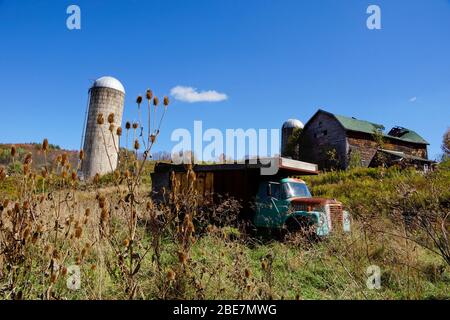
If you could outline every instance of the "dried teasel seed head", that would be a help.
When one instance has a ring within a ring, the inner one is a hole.
[[[136,100],[136,102],[138,105],[139,106],[142,102],[142,96],[139,95]]]
[[[146,94],[146,98],[147,100],[151,100],[153,96],[153,94],[152,90],[148,89],[147,88]]]
[[[115,117],[114,113],[111,113],[109,114],[107,119],[109,124],[115,123],[114,122],[114,117]]]
[[[113,133],[115,128],[114,124],[110,124],[109,129],[110,132]]]
[[[32,155],[31,153],[27,153],[24,159],[24,164],[28,164],[28,165],[32,163]]]
[[[90,216],[91,212],[91,209],[90,208],[86,208],[85,211],[85,215],[86,217]]]
[[[173,270],[169,270],[167,273],[167,279],[170,281],[174,281],[176,276],[175,272]]]
[[[251,274],[251,271],[249,269],[245,269],[244,272],[244,274],[246,278],[250,278]]]
[[[151,143],[154,143],[156,139],[156,135],[152,134],[150,137]]]
[[[61,159],[61,164],[64,166],[68,164],[68,155],[67,153],[63,153]]]
[[[163,102],[164,106],[166,106],[166,108],[169,104],[169,98],[166,96],[165,95]]]
[[[187,256],[185,252],[179,251],[178,254],[179,262],[184,265],[185,263],[186,265],[187,260]]]
[[[102,195],[98,197],[98,203],[100,208],[104,208],[106,204],[106,198]]]
[[[81,150],[79,152],[79,160],[83,160],[84,158],[84,152],[85,151]]]
[[[39,237],[39,233],[38,232],[34,232],[32,236],[32,242],[34,245],[37,241]]]
[[[17,151],[15,146],[13,146],[15,145],[11,146],[11,150],[10,153],[12,157],[15,157]]]
[[[128,121],[127,121],[125,126],[126,130],[129,130],[131,127],[131,123]]]
[[[135,123],[132,124],[133,129],[137,129],[139,126],[139,124],[135,122]]]
[[[30,207],[30,205],[29,200],[28,202],[27,200],[23,202],[22,207],[24,211],[27,211]]]
[[[48,151],[49,143],[48,144],[48,139],[45,138],[43,141],[42,146],[42,150],[44,151]]]
[[[80,237],[81,239],[82,231],[83,231],[81,227],[76,227],[75,230],[75,238],[79,239]]]
[[[158,97],[155,96],[153,99],[153,104],[155,107],[159,104],[159,100]]]
[[[118,127],[116,131],[117,136],[121,136],[122,134],[122,127]]]
[[[99,173],[95,174],[93,181],[94,181],[94,184],[99,184],[100,179],[100,175],[98,174]]]
[[[99,115],[98,113],[97,120],[97,124],[99,125],[103,125],[104,123],[104,118],[102,113],[100,113]]]
[[[64,277],[67,273],[67,268],[63,266],[61,269],[61,273]]]
[[[268,261],[263,260],[261,263],[261,267],[263,270],[267,270],[268,265],[267,262]]]
[[[107,212],[106,208],[103,208],[101,211],[101,215],[100,217],[102,222],[105,222],[108,218],[108,210]]]
[[[116,180],[120,178],[120,171],[119,170],[115,170],[114,173],[114,177]]]
[[[128,247],[130,242],[129,241],[128,239],[124,239],[123,241],[123,245],[126,247]]]
[[[71,175],[71,179],[74,181],[78,180],[77,179],[77,173],[74,171],[72,171]]]
[[[138,139],[136,139],[134,143],[134,149],[137,150],[141,147],[140,146]]]

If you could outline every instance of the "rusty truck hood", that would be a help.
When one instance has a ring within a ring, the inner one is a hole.
[[[318,205],[335,204],[340,204],[342,203],[334,199],[321,198],[317,197],[309,198],[305,198],[297,197],[299,198],[294,198],[290,199],[291,203],[294,204],[314,205]]]

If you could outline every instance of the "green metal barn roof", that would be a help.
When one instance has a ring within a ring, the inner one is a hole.
[[[363,132],[367,133],[372,134],[377,130],[383,130],[385,129],[383,125],[373,123],[363,120],[359,120],[357,119],[344,116],[333,114],[334,116],[341,124],[346,130],[350,130],[354,131]]]
[[[368,121],[362,120],[357,119],[353,117],[349,117],[335,114],[319,109],[318,112],[323,112],[335,117],[345,130],[367,133],[372,134],[376,131],[381,131],[382,133],[385,128],[383,125],[374,123]],[[387,134],[383,133],[383,137],[397,140],[421,144],[430,144],[425,140],[418,134],[414,131],[406,128],[395,127]]]

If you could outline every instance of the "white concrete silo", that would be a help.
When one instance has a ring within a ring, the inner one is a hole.
[[[89,99],[85,127],[85,132],[82,143],[84,154],[84,159],[81,166],[81,174],[83,178],[87,179],[97,174],[106,174],[116,169],[118,162],[118,137],[115,130],[113,131],[114,139],[109,130],[108,116],[112,113],[114,114],[114,128],[121,126],[124,103],[125,91],[123,86],[120,81],[112,77],[106,76],[97,79],[89,90]],[[97,124],[97,119],[99,114],[103,114],[104,122],[102,125]]]

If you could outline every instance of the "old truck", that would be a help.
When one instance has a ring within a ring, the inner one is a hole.
[[[279,157],[270,159],[272,164],[276,164],[277,170],[270,175],[263,171],[268,165],[266,161],[247,161],[243,163],[200,165],[192,165],[196,176],[195,189],[201,196],[217,198],[218,195],[233,197],[239,201],[242,207],[241,214],[242,219],[247,220],[257,229],[267,229],[284,232],[307,231],[321,237],[329,235],[331,231],[350,232],[350,214],[343,209],[343,204],[335,199],[316,198],[312,196],[305,182],[297,177],[304,175],[311,175],[318,174],[317,165],[285,158]],[[152,177],[152,192],[155,199],[162,200],[162,195],[173,189],[171,178],[174,174],[179,177],[178,181],[183,181],[182,177],[186,175],[187,166],[161,162],[156,164]]]

